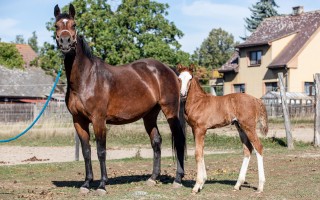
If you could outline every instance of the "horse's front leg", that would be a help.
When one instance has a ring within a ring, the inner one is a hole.
[[[159,112],[159,108],[157,108],[152,112],[151,112],[143,118],[145,128],[150,138],[151,146],[152,146],[154,155],[153,156],[153,169],[151,177],[147,180],[147,185],[148,185],[152,186],[156,184],[156,181],[160,174],[161,170],[161,149],[162,139],[157,126],[157,116]]]
[[[85,164],[85,172],[86,172],[84,185],[82,185],[80,189],[82,193],[89,193],[90,183],[93,179],[93,174],[91,160],[91,149],[89,141],[90,137],[89,128],[89,122],[86,120],[76,117],[73,118],[75,128],[80,140],[82,149],[82,153],[84,158]]]
[[[193,195],[194,194],[197,193],[202,189],[205,182],[207,178],[205,166],[204,157],[204,141],[206,130],[207,129],[195,128],[197,129],[193,129],[193,135],[194,133],[196,147],[195,152],[195,157],[197,165],[197,176],[196,183],[192,190]]]
[[[97,149],[97,153],[100,164],[101,175],[101,179],[100,184],[97,190],[97,192],[101,194],[105,194],[106,192],[105,186],[108,179],[107,177],[106,162],[106,122],[104,119],[100,119],[100,120],[97,119],[93,121],[93,127],[96,138]]]

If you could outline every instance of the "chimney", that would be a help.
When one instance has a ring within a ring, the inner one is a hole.
[[[296,6],[292,8],[293,10],[293,15],[299,15],[303,13],[304,11],[304,7],[302,6]]]

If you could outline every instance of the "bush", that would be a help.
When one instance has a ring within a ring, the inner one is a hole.
[[[8,43],[4,43],[0,42],[0,65],[2,65],[11,69],[14,68],[23,68],[24,62],[22,57],[18,51],[15,45],[13,44]]]

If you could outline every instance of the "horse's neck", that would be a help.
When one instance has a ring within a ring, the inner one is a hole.
[[[80,85],[80,81],[82,80],[82,76],[86,74],[87,73],[83,73],[86,69],[85,62],[86,64],[89,60],[82,51],[82,46],[81,48],[80,42],[77,43],[76,52],[74,53],[70,53],[66,55],[65,56],[64,62],[67,80],[68,88],[74,90],[78,90]]]
[[[199,101],[200,100],[204,97],[207,96],[206,94],[201,87],[197,80],[197,79],[192,78],[190,83],[189,90],[188,88],[187,100],[186,100],[188,104],[192,104]]]

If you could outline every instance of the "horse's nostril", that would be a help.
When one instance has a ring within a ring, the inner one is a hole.
[[[63,43],[63,39],[61,38],[60,37],[60,42]]]
[[[68,41],[69,44],[71,41],[69,36]]]

